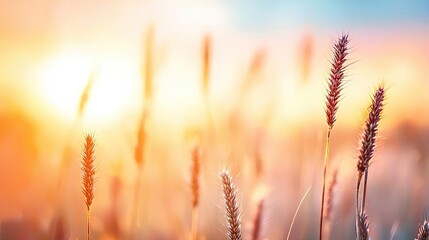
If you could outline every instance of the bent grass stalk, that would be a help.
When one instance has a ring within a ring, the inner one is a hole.
[[[326,106],[325,111],[326,115],[326,119],[328,126],[326,143],[325,148],[324,166],[323,175],[322,193],[321,208],[320,218],[319,233],[319,239],[322,239],[323,231],[324,202],[325,197],[326,179],[326,175],[329,155],[330,139],[332,129],[336,120],[336,114],[344,82],[344,72],[346,67],[345,63],[347,59],[348,51],[348,46],[349,40],[347,34],[343,34],[337,41],[334,45],[334,57],[328,81],[328,93],[326,97]]]
[[[305,193],[301,199],[294,214],[292,221],[289,228],[286,240],[289,240],[292,229],[296,218],[300,208],[304,200],[308,194],[312,187],[313,186],[310,186]]]

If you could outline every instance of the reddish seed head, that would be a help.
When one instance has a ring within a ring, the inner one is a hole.
[[[81,168],[83,172],[82,187],[82,191],[85,197],[85,201],[88,211],[92,203],[94,196],[95,169],[94,164],[95,157],[94,156],[94,148],[95,144],[92,136],[86,134],[84,147],[83,152],[83,156],[81,164]]]
[[[228,233],[227,235],[229,240],[242,240],[241,229],[240,211],[239,210],[236,199],[236,190],[231,177],[228,172],[225,171],[220,174],[221,178],[224,196],[226,209],[226,214],[228,226]]]
[[[374,94],[372,99],[372,103],[369,109],[369,113],[368,117],[365,122],[364,130],[362,136],[359,152],[359,155],[357,164],[357,168],[358,172],[362,175],[368,167],[373,155],[375,147],[377,132],[378,134],[378,126],[381,116],[383,109],[383,103],[385,96],[385,90],[383,86],[379,86]]]
[[[369,223],[368,218],[366,214],[367,213],[361,213],[363,214],[359,214],[359,220],[358,218],[359,224],[359,240],[370,240],[369,231]]]
[[[417,240],[429,240],[429,224],[426,219],[420,226],[419,228],[418,235],[416,239]]]
[[[326,97],[326,109],[325,109],[328,127],[332,128],[334,123],[336,120],[336,113],[338,109],[338,105],[341,94],[341,91],[343,87],[344,73],[346,67],[345,62],[347,60],[348,50],[348,46],[349,40],[347,34],[341,36],[334,45],[334,57],[328,81],[328,93]]]

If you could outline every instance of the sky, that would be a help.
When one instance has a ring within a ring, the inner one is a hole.
[[[301,25],[305,24],[328,28],[337,28],[338,26],[349,27],[366,25],[369,26],[398,26],[411,25],[416,24],[421,25],[429,22],[429,2],[424,0],[410,1],[401,0],[393,1],[386,0],[376,1],[342,1],[338,0],[322,1],[315,0],[303,1],[257,1],[225,1],[228,6],[232,9],[236,24],[251,29],[261,29],[272,26],[291,25]]]
[[[281,83],[279,89],[293,97],[298,86],[289,79],[297,78],[299,61],[295,59],[299,54],[302,39],[309,39],[313,47],[312,73],[311,80],[314,84],[312,91],[323,94],[323,81],[329,61],[329,46],[336,37],[344,31],[352,36],[353,58],[360,61],[350,71],[365,84],[350,86],[351,95],[358,91],[371,89],[373,81],[385,78],[394,86],[413,91],[417,84],[422,84],[429,47],[429,1],[423,1],[261,1],[193,0],[179,1],[95,0],[91,1],[49,0],[26,1],[22,0],[0,0],[0,66],[4,69],[0,74],[0,87],[7,89],[3,97],[11,92],[14,98],[46,98],[55,113],[62,100],[57,100],[67,92],[72,92],[70,101],[61,108],[72,108],[78,100],[91,66],[101,65],[100,84],[100,104],[117,89],[109,90],[110,86],[126,86],[118,97],[123,100],[123,105],[138,98],[140,66],[143,39],[148,27],[155,26],[156,64],[160,65],[158,72],[159,96],[165,104],[164,109],[183,109],[195,102],[199,76],[201,39],[208,34],[214,39],[213,76],[213,98],[223,102],[233,91],[233,83],[241,74],[257,49],[266,49],[268,62],[267,77]],[[58,86],[56,92],[43,86]],[[76,112],[72,109],[67,111],[70,117]],[[304,110],[298,110],[298,119]],[[132,94],[126,94],[131,88]]]

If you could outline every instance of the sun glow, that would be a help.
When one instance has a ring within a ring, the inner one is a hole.
[[[89,92],[87,103],[84,110],[84,117],[91,123],[104,123],[115,120],[131,103],[135,102],[133,97],[135,92],[139,88],[135,86],[139,79],[138,71],[134,69],[128,58],[119,56],[113,56],[105,57],[101,60],[96,61],[92,56],[74,52],[60,53],[50,59],[45,66],[42,67],[41,78],[41,93],[44,99],[51,107],[54,112],[67,121],[71,121],[77,116],[80,100],[83,92],[91,76],[93,81]]]

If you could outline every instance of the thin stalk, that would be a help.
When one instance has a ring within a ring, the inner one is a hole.
[[[301,199],[294,214],[294,216],[290,225],[286,240],[289,240],[291,232],[293,226],[298,213],[301,206],[304,200],[311,189],[312,186],[310,186],[305,193]]]
[[[88,208],[87,211],[87,240],[90,240],[90,208]]]
[[[139,165],[137,176],[135,180],[135,185],[133,207],[133,212],[131,225],[131,229],[133,229],[137,227],[137,222],[139,207],[138,209],[139,204],[140,186],[141,172],[142,170]]]
[[[321,207],[320,221],[319,230],[319,240],[323,239],[322,238],[323,232],[323,219],[324,209],[325,189],[326,182],[327,164],[329,155],[330,139],[331,132],[332,128],[330,125],[328,128],[325,149],[324,165],[323,180],[322,194]]]
[[[361,208],[361,212],[363,215],[365,206],[366,194],[367,185],[368,173],[368,167],[365,171],[364,179],[363,194]]]
[[[359,197],[360,185],[362,177],[362,174],[360,173],[358,173],[358,176],[356,190],[356,225],[355,223],[356,230],[356,235],[357,239],[360,239],[359,232],[360,227],[359,214]]]
[[[198,214],[198,207],[194,207],[192,213],[192,227],[191,231],[192,235],[191,236],[191,240],[196,240],[198,239],[197,230]]]

